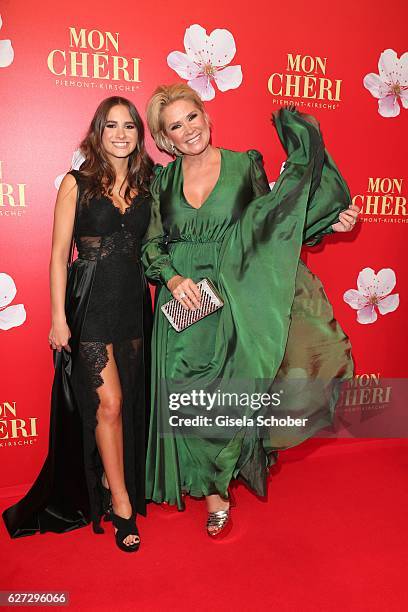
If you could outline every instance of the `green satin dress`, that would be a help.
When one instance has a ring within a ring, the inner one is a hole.
[[[284,170],[271,192],[263,167],[261,154],[253,150],[242,153],[221,149],[220,179],[200,209],[193,209],[184,196],[181,157],[164,167],[157,167],[152,186],[154,202],[143,252],[146,276],[159,283],[156,303],[152,350],[152,408],[147,458],[146,494],[148,499],[183,506],[182,491],[197,497],[217,493],[227,498],[230,479],[241,478],[258,494],[265,494],[267,469],[273,461],[274,451],[289,447],[312,435],[323,423],[318,419],[308,431],[273,427],[267,436],[258,435],[256,427],[243,427],[224,438],[209,435],[198,427],[184,434],[169,427],[170,408],[168,398],[173,380],[190,389],[210,388],[214,381],[253,381],[289,380],[293,374],[326,381],[322,390],[313,396],[301,393],[293,410],[312,416],[325,410],[332,415],[338,389],[330,383],[352,376],[353,366],[349,340],[333,317],[333,311],[320,282],[300,260],[302,243],[313,244],[332,231],[331,226],[350,203],[349,190],[324,146],[319,130],[295,112],[281,110],[275,122],[279,137],[288,155]],[[172,297],[165,284],[176,273],[196,281],[206,277],[213,281],[224,301],[224,307],[178,334],[170,325],[159,308]]]

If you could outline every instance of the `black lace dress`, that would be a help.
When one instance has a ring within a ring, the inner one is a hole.
[[[107,345],[111,345],[119,376],[123,396],[122,415],[125,482],[133,508],[137,513],[145,514],[145,446],[147,390],[151,320],[150,294],[140,260],[141,243],[150,219],[150,198],[137,195],[123,215],[107,196],[84,203],[79,197],[75,237],[78,256],[69,270],[66,297],[66,315],[72,336],[70,341],[71,351],[55,352],[55,373],[52,391],[49,452],[39,476],[25,497],[2,514],[11,537],[17,537],[45,531],[65,532],[92,522],[98,532],[103,511],[102,465],[95,439],[99,398],[97,390],[103,383],[101,373],[108,362]],[[72,171],[76,179],[81,197],[82,185],[80,172]]]

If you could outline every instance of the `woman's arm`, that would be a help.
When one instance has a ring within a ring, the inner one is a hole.
[[[253,197],[255,198],[266,194],[270,192],[270,188],[266,173],[264,169],[263,158],[261,154],[256,150],[250,150],[247,152],[250,162],[250,178],[252,187]]]
[[[359,208],[352,204],[349,189],[329,153],[325,150],[317,120],[312,116],[297,112],[293,107],[273,113],[273,120],[277,129],[279,137],[287,153],[292,159],[292,163],[302,165],[308,161],[307,152],[310,148],[311,141],[320,140],[321,146],[317,149],[318,153],[315,159],[309,202],[306,212],[303,243],[311,247],[320,242],[325,235],[334,232],[343,232],[352,230],[357,220]],[[295,133],[290,137],[286,137],[284,127],[286,121],[292,113],[299,117],[300,122]],[[310,123],[314,128],[305,139],[303,146],[297,146],[298,131],[302,129],[301,122]],[[309,143],[304,150],[305,143]]]
[[[67,278],[67,265],[72,237],[75,215],[77,192],[78,188],[75,179],[71,174],[67,174],[64,178],[59,189],[55,206],[50,269],[51,318],[51,327],[49,335],[50,346],[60,352],[62,348],[70,350],[68,342],[71,334],[66,321],[65,306],[65,298]]]
[[[168,289],[179,302],[187,309],[192,309],[199,306],[200,293],[198,287],[191,279],[187,279],[180,275],[178,273],[172,265],[170,256],[165,242],[166,235],[163,226],[160,210],[160,173],[162,169],[156,167],[156,177],[152,180],[151,191],[152,197],[151,216],[149,226],[143,241],[142,252],[142,260],[145,270],[146,276],[151,280],[160,282],[167,285]],[[180,296],[184,293],[186,297],[182,298]]]

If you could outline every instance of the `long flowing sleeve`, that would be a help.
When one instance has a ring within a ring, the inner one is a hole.
[[[331,231],[331,226],[338,218],[339,213],[348,206],[348,191],[335,166],[326,152],[320,132],[300,115],[286,110],[281,110],[276,121],[276,128],[287,155],[285,169],[278,178],[271,192],[256,198],[244,209],[238,223],[233,226],[223,243],[219,260],[218,289],[223,296],[233,296],[229,326],[233,340],[226,336],[220,343],[220,355],[224,346],[234,345],[241,357],[233,362],[242,365],[243,370],[238,377],[247,374],[261,379],[273,376],[282,361],[296,286],[296,280],[302,243],[318,238],[322,233]],[[242,322],[239,326],[239,334],[234,333],[236,321],[251,321],[250,326]],[[231,365],[227,360],[223,360],[223,377]],[[265,334],[265,321],[267,321],[271,334]],[[223,308],[223,318],[227,320],[228,308]],[[259,355],[259,360],[252,359],[255,349]],[[271,300],[271,296],[279,296],[278,300]],[[263,306],[257,312],[258,304]],[[256,367],[250,371],[256,360]]]
[[[307,246],[313,246],[319,243],[325,235],[334,233],[332,225],[338,221],[340,212],[347,209],[351,204],[351,197],[348,187],[329,153],[325,149],[324,156],[324,161],[320,183],[308,207],[305,221],[304,242]]]
[[[160,189],[161,175],[163,170],[163,166],[157,165],[154,169],[155,175],[152,181],[151,188],[152,201],[150,222],[143,241],[142,250],[142,262],[144,266],[146,275],[150,280],[160,282],[165,284],[174,276],[178,274],[174,267],[172,266],[166,243],[166,233],[163,227],[160,209]]]
[[[340,212],[347,209],[351,203],[351,197],[348,187],[331,156],[323,146],[315,161],[308,204],[304,224],[303,243],[309,246],[313,246],[321,241],[324,236],[334,232],[332,225],[338,221]],[[284,147],[288,154],[289,158],[285,165],[285,172],[290,164],[304,163],[300,158],[301,150],[299,149],[293,160],[289,157],[293,151],[295,141],[285,133],[282,127],[282,122],[278,120],[276,125],[278,134]],[[316,127],[309,135],[309,141],[319,138],[323,142],[319,131]],[[301,121],[305,120],[300,115]]]
[[[327,150],[324,151],[323,165],[319,164],[318,168],[321,173],[320,181],[313,195],[310,199],[306,212],[304,227],[303,244],[313,246],[319,243],[325,235],[333,233],[332,225],[338,221],[340,212],[346,209],[351,203],[351,197],[347,185],[339,172],[335,163]],[[254,198],[268,193],[270,188],[264,168],[262,155],[257,150],[249,150],[248,155],[250,159],[250,172]],[[284,173],[287,167],[285,163]]]

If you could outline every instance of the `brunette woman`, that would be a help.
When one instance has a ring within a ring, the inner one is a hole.
[[[148,225],[150,214],[149,183],[153,164],[144,147],[144,126],[137,110],[130,101],[120,97],[110,97],[99,104],[81,148],[85,160],[79,171],[70,171],[63,180],[56,201],[50,273],[52,322],[48,341],[55,354],[55,375],[52,394],[49,452],[39,477],[23,499],[3,514],[10,536],[17,537],[45,531],[66,532],[92,522],[95,533],[104,533],[99,521],[103,515],[113,521],[118,547],[128,552],[139,549],[140,539],[135,521],[136,513],[145,514],[144,469],[147,350],[151,313],[150,297],[140,260],[141,241]],[[73,234],[79,256],[67,270]]]

